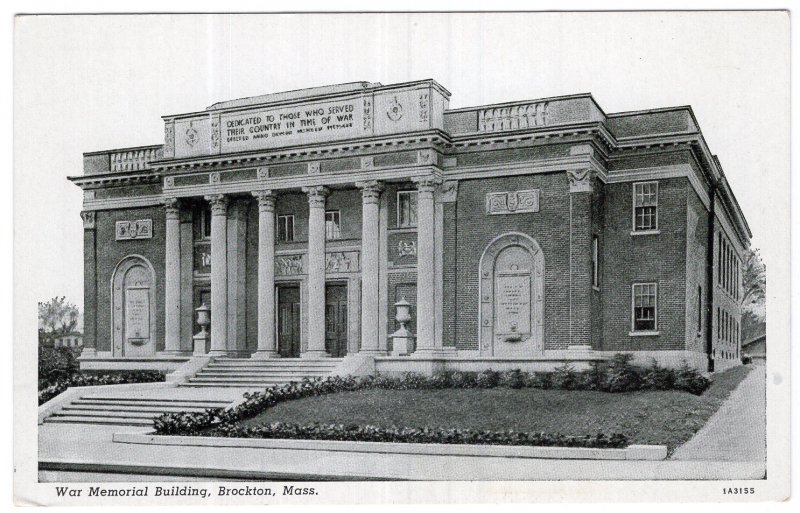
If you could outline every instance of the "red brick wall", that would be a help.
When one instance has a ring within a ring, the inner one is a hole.
[[[565,172],[460,181],[457,203],[452,214],[445,212],[444,247],[456,248],[454,272],[444,274],[444,288],[456,297],[457,322],[450,320],[454,317],[445,313],[445,328],[450,322],[454,323],[455,342],[458,349],[478,350],[478,270],[480,258],[484,250],[493,239],[506,232],[522,232],[536,239],[543,251],[545,272],[544,295],[544,345],[546,349],[567,348],[569,337],[569,288],[565,280],[570,271],[569,256],[569,188]],[[490,192],[510,191],[524,189],[540,189],[540,212],[487,216],[485,206],[486,194]]]
[[[153,267],[155,274],[155,302],[156,328],[155,337],[157,350],[164,350],[164,291],[165,269],[164,251],[165,247],[165,220],[164,209],[160,207],[148,207],[146,208],[124,209],[97,212],[96,220],[97,290],[97,351],[111,351],[112,338],[111,327],[111,282],[114,269],[123,258],[130,255],[139,255],[147,259]],[[152,218],[152,229],[153,235],[151,239],[116,241],[115,228],[116,221],[126,221]]]
[[[632,236],[632,182],[605,185],[606,227],[603,248],[603,281],[602,286],[603,320],[603,349],[608,351],[651,350],[685,350],[686,219],[688,179],[684,178],[659,179],[658,208],[658,226],[661,234]],[[658,336],[628,336],[631,329],[631,285],[638,282],[658,282]]]

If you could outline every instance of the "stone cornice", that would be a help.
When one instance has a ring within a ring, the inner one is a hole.
[[[156,183],[160,182],[161,174],[150,171],[143,172],[139,171],[135,172],[125,172],[107,173],[95,175],[71,176],[66,178],[83,189],[89,189],[107,187]]]
[[[163,160],[150,163],[151,168],[157,170],[185,170],[226,165],[274,165],[274,161],[297,157],[308,157],[313,159],[326,158],[352,153],[346,157],[365,156],[363,149],[376,154],[375,150],[380,150],[415,149],[444,146],[451,141],[449,135],[438,129],[406,133],[404,134],[337,141],[336,143],[295,146],[290,146],[274,150],[205,156],[193,158]]]

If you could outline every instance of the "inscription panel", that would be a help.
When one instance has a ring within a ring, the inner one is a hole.
[[[495,324],[495,334],[501,336],[504,340],[509,342],[522,340],[528,337],[531,331],[530,320],[531,296],[530,273],[514,274],[498,274],[495,292],[496,315]]]
[[[126,292],[125,315],[125,323],[126,337],[129,342],[143,344],[150,338],[150,310],[149,289],[143,288],[129,288]]]

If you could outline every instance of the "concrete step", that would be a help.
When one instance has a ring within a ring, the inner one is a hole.
[[[269,377],[282,380],[293,381],[301,381],[306,378],[312,379],[325,377],[329,374],[325,372],[303,373],[288,373],[284,371],[267,371],[233,370],[226,371],[208,370],[201,371],[195,376],[222,377],[246,377],[250,376],[257,377]]]
[[[230,402],[218,401],[190,402],[176,401],[166,401],[162,402],[148,401],[143,401],[139,402],[135,401],[99,400],[94,400],[78,399],[69,404],[71,406],[80,405],[101,407],[113,409],[126,408],[190,408],[202,410],[209,408],[227,407]]]
[[[63,407],[60,411],[78,411],[119,412],[167,413],[178,412],[203,412],[209,409],[204,407],[200,408],[191,406],[184,407],[180,406],[171,406],[167,407],[153,406],[142,406],[128,405],[124,406],[110,405],[99,405],[89,404],[91,405],[73,403]],[[223,407],[214,407],[217,408],[225,408]]]
[[[173,404],[205,406],[228,405],[227,401],[205,399],[159,398],[132,398],[114,397],[92,396],[78,398],[75,402],[121,404],[162,404],[166,405]]]
[[[275,385],[286,384],[284,383],[246,382],[237,382],[233,383],[229,382],[218,382],[190,381],[190,382],[179,384],[183,387],[206,387],[210,388],[214,387],[225,388],[254,389],[262,390]]]
[[[313,369],[330,370],[337,367],[339,363],[323,363],[285,362],[251,362],[212,362],[208,364],[207,368],[257,368],[280,369]]]
[[[79,416],[97,418],[120,418],[143,419],[154,419],[162,414],[159,412],[148,412],[116,411],[103,411],[84,409],[74,409],[66,410],[66,408],[53,414],[52,416],[58,418]]]
[[[93,424],[116,425],[141,426],[152,426],[153,422],[152,418],[144,419],[124,417],[126,418],[93,417],[80,415],[71,415],[56,417],[52,416],[48,417],[43,421],[46,423],[70,423]]]

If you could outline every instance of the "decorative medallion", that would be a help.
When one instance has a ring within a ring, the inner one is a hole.
[[[539,189],[488,193],[486,196],[486,212],[491,215],[498,214],[510,214],[534,212],[539,212]]]
[[[419,122],[424,124],[429,122],[429,92],[422,92],[419,96]]]
[[[361,169],[370,169],[374,168],[374,157],[370,156],[366,156],[368,157],[361,157],[360,161],[360,165]]]
[[[192,147],[198,142],[198,132],[193,126],[193,121],[190,121],[189,126],[185,132],[185,140],[186,144]]]
[[[319,174],[321,170],[321,167],[319,162],[309,162],[307,166],[308,174]]]
[[[213,172],[209,174],[209,183],[213,184],[217,184],[220,183],[220,173],[218,172]]]
[[[169,176],[164,178],[164,188],[171,188],[175,185],[173,176]]]
[[[170,123],[165,124],[165,142],[164,149],[163,153],[165,157],[174,157],[174,143],[175,145],[174,136],[174,125],[171,121]]]
[[[417,252],[416,241],[402,241],[402,240],[398,242],[398,257],[411,256],[416,256]]]
[[[363,97],[363,127],[364,131],[372,131],[373,125],[372,117],[373,113],[372,97]]]
[[[144,220],[126,221],[117,221],[115,226],[116,240],[124,240],[147,239],[152,238],[152,219],[142,219]]]
[[[269,169],[266,167],[261,167],[257,168],[257,178],[261,179],[265,179],[269,177]]]
[[[220,145],[220,121],[218,117],[213,117],[211,121],[211,146],[213,150],[219,149]]]
[[[388,118],[393,121],[398,121],[402,118],[403,114],[403,107],[395,95],[390,102],[388,107],[387,114]]]

